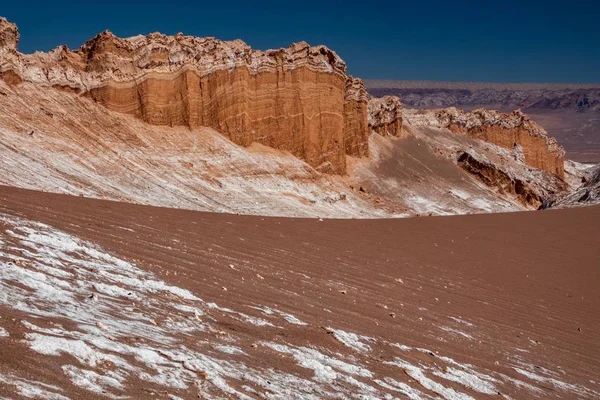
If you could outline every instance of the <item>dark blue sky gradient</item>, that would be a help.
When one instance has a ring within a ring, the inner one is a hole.
[[[600,83],[600,0],[555,1],[431,1],[390,2],[373,0],[353,1],[236,1],[139,1],[75,1],[10,1],[0,7],[0,14],[18,25],[21,33],[20,51],[28,53],[37,50],[48,50],[62,44],[76,48],[97,33],[109,29],[119,36],[130,36],[158,31],[169,34],[180,32],[198,36],[213,36],[223,39],[240,38],[256,49],[284,47],[295,41],[305,40],[311,44],[324,44],[335,50],[347,63],[351,74],[367,79],[439,80],[461,81]]]

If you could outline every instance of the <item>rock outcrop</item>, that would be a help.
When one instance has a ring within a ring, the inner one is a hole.
[[[550,198],[558,192],[566,191],[566,184],[555,177],[555,181],[549,178],[541,186],[537,179],[524,179],[513,175],[503,164],[490,162],[478,154],[474,152],[465,151],[458,156],[457,161],[457,165],[465,171],[486,185],[496,189],[498,194],[505,197],[515,197],[525,206],[535,209],[542,207],[547,201]]]
[[[403,107],[399,98],[394,96],[385,96],[381,98],[371,98],[368,104],[368,111],[369,125],[372,130],[381,135],[384,136],[390,135],[398,138],[401,134],[403,117],[402,116]]]
[[[397,97],[369,98],[362,81],[347,75],[345,62],[333,51],[324,46],[309,46],[306,42],[295,43],[284,49],[262,51],[254,50],[240,40],[224,41],[213,38],[201,38],[180,34],[169,36],[157,33],[120,39],[108,31],[102,32],[73,52],[63,45],[47,53],[22,54],[17,51],[19,35],[16,25],[0,19],[0,74],[7,83],[14,85],[23,81],[78,93],[114,111],[133,115],[152,125],[207,127],[216,129],[235,143],[245,146],[255,142],[290,152],[321,172],[344,174],[346,170],[346,155],[362,157],[369,155],[369,136],[372,131],[384,136],[401,137],[403,117],[402,103]],[[443,126],[510,149],[518,145],[522,147],[525,159],[529,165],[564,177],[564,151],[536,124],[520,112],[505,114],[483,110],[465,112],[450,108],[439,112],[438,118]]]
[[[17,84],[21,82],[20,76],[16,73],[15,73],[11,67],[10,62],[19,56],[17,50],[20,36],[16,25],[7,21],[5,18],[0,17],[0,77],[8,83],[11,84]]]
[[[20,36],[16,24],[8,22],[4,17],[0,17],[0,55],[4,55],[4,52],[16,52]]]
[[[240,40],[223,41],[213,38],[201,38],[180,34],[168,36],[157,33],[120,39],[108,31],[101,33],[73,52],[63,45],[48,53],[22,54],[17,52],[18,31],[14,25],[3,19],[0,23],[1,71],[7,83],[31,82],[80,93],[112,110],[133,115],[151,124],[176,126],[211,127],[228,136],[233,142],[245,146],[255,142],[291,152],[319,170],[339,174],[346,173],[345,154],[364,156],[368,154],[367,97],[362,81],[346,76],[346,65],[336,53],[324,46],[309,46],[306,42],[295,43],[284,49],[261,51],[254,50]]]
[[[369,96],[364,87],[363,81],[357,78],[347,77],[346,82],[344,108],[344,139],[345,151],[347,155],[363,157],[369,156],[369,140],[370,130],[368,120],[368,108]]]
[[[550,172],[530,166],[526,160],[524,148],[518,144],[511,148],[507,149],[485,140],[465,134],[458,134],[452,131],[447,119],[439,117],[447,110],[427,110],[405,109],[404,114],[404,129],[427,144],[432,152],[450,160],[470,176],[491,189],[500,197],[512,201],[516,201],[529,209],[537,209],[544,206],[548,201],[568,191],[570,186],[565,180]],[[569,181],[574,178],[570,172]],[[440,197],[440,201],[444,202],[447,200]]]
[[[442,126],[448,128],[454,132],[466,134],[474,138],[486,141],[507,149],[511,150],[520,146],[527,164],[539,169],[552,173],[564,180],[564,149],[558,145],[555,139],[547,135],[546,131],[519,110],[508,114],[490,110],[480,109],[470,112],[451,108],[439,110],[436,115]]]
[[[581,206],[600,204],[600,166],[596,166],[591,168],[587,177],[583,179],[582,185],[576,189],[570,192],[560,194],[547,203],[547,208],[561,208]]]
[[[333,50],[300,42],[279,50],[256,51],[240,40],[222,41],[212,38],[157,34],[120,39],[106,30],[73,52],[63,45],[47,53],[22,54],[17,51],[19,36],[16,26],[0,18],[0,138],[8,164],[1,183],[51,191],[58,190],[122,200],[205,210],[283,215],[375,216],[510,211],[535,208],[566,190],[562,149],[544,130],[519,111],[507,114],[484,110],[406,110],[398,97],[372,98],[366,91],[362,80],[346,75],[346,65]],[[349,176],[329,177],[319,172]],[[346,194],[347,187],[360,188]]]

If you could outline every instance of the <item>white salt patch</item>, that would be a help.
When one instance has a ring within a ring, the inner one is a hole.
[[[280,313],[286,321],[292,324],[298,325],[302,325],[304,326],[308,325],[308,324],[302,321],[293,315],[291,314],[285,313],[280,311]]]
[[[465,338],[470,340],[474,340],[475,338],[469,334],[466,333],[456,329],[448,327],[441,327],[440,329],[444,330],[444,331],[456,334],[461,336]]]
[[[218,345],[214,348],[220,351],[225,353],[234,355],[237,354],[245,355],[247,354],[238,347],[229,345]]]
[[[364,343],[360,340],[375,340],[372,338],[364,336],[360,336],[354,333],[348,332],[341,330],[336,330],[328,327],[327,330],[333,333],[334,337],[344,345],[353,349],[360,352],[366,352],[371,351],[371,347]]]
[[[248,307],[258,310],[267,315],[279,314],[281,316],[288,322],[293,324],[306,326],[308,324],[302,321],[295,316],[291,314],[284,312],[280,310],[265,306],[262,307],[250,306]]]
[[[580,396],[584,396],[586,397],[592,395],[600,398],[600,393],[585,387],[579,385],[571,384],[558,380],[554,378],[544,377],[529,371],[519,368],[512,368],[517,372],[535,381],[542,383],[551,384],[556,387],[564,391],[577,394]]]
[[[410,377],[414,379],[427,389],[432,391],[440,395],[447,400],[474,400],[473,397],[463,393],[455,391],[454,389],[446,387],[424,375],[421,369],[403,360],[396,358],[394,362],[383,362],[386,364],[395,365],[403,369]]]
[[[511,377],[503,374],[498,374],[502,379],[508,382],[510,382],[517,386],[517,387],[522,388],[531,392],[540,393],[543,391],[539,388],[530,384]]]
[[[0,328],[0,337],[8,337],[10,336],[8,331],[5,329],[1,327]]]
[[[245,321],[246,322],[259,327],[266,326],[272,327],[276,327],[276,326],[269,322],[263,319],[250,316],[247,315],[242,313],[237,312],[237,314],[241,316]]]
[[[40,382],[35,382],[23,379],[13,376],[4,376],[0,374],[0,383],[16,387],[20,396],[33,399],[56,400],[69,400],[69,398],[58,393],[63,391],[61,388]]]
[[[254,317],[248,315],[225,307],[221,307],[214,303],[207,303],[206,305],[210,308],[214,309],[230,314],[239,316],[246,322],[259,327],[264,326],[277,327],[269,322],[265,320],[260,318]]]
[[[451,189],[451,193],[455,196],[463,200],[466,200],[471,198],[472,197],[469,193],[456,189]]]
[[[121,383],[123,378],[116,379],[112,377],[101,375],[93,371],[83,369],[70,365],[64,365],[62,368],[65,374],[70,378],[74,385],[81,387],[87,390],[106,395],[112,398],[127,398],[125,397],[118,397],[109,393],[106,393],[107,389],[113,388],[114,389],[120,389],[123,387]]]
[[[320,382],[331,383],[337,379],[344,379],[350,375],[355,375],[365,377],[372,377],[373,373],[364,368],[350,364],[332,357],[326,355],[314,349],[303,347],[296,348],[264,341],[263,345],[282,353],[291,355],[295,358],[299,365],[305,368],[313,370],[315,374],[314,379]]]
[[[172,307],[178,310],[187,312],[192,313],[198,316],[204,315],[205,313],[201,310],[195,307],[193,307],[181,304],[173,304]]]
[[[389,377],[385,377],[383,381],[381,380],[375,380],[376,383],[388,390],[398,392],[402,394],[412,400],[421,400],[425,398],[429,398],[430,397],[425,395],[420,391],[413,388],[405,383],[397,381]]]
[[[65,331],[63,327],[57,328],[42,328],[29,322],[25,320],[21,320],[21,324],[27,328],[33,331],[41,333],[45,333],[60,336],[68,336],[68,332]],[[79,338],[79,334],[74,336],[70,336],[68,337],[75,338]]]
[[[529,353],[529,351],[524,349],[519,348],[515,348],[516,351],[525,353]]]
[[[469,205],[472,207],[478,208],[479,210],[491,212],[495,211],[497,212],[498,211],[497,204],[493,204],[493,203],[482,198],[478,198],[472,199],[472,197],[469,201]]]
[[[403,351],[410,351],[413,349],[410,347],[405,345],[401,345],[396,343],[391,343],[391,347],[392,346],[396,347]]]
[[[135,293],[130,290],[125,289],[115,285],[109,285],[102,283],[95,283],[93,286],[96,291],[103,294],[114,297],[120,297],[133,299],[137,297]]]
[[[471,327],[475,326],[473,324],[462,319],[457,317],[450,316],[449,318],[459,323],[466,325],[470,327]]]
[[[494,385],[478,376],[475,374],[454,368],[448,367],[445,373],[437,371],[433,372],[435,375],[451,381],[459,383],[466,387],[481,393],[493,395],[498,394],[498,391]]]
[[[29,345],[31,349],[41,354],[57,356],[64,354],[68,354],[78,359],[81,363],[93,367],[97,367],[101,362],[109,361],[114,364],[121,365],[127,364],[125,360],[120,357],[103,353],[93,349],[92,347],[81,340],[75,340],[51,336],[47,336],[36,333],[28,333],[24,335],[29,341]]]

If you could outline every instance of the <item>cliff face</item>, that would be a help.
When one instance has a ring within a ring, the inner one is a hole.
[[[381,98],[371,98],[368,104],[368,110],[369,124],[370,128],[380,135],[385,136],[389,135],[397,137],[401,136],[402,123],[403,119],[402,114],[403,109],[402,104],[399,98],[394,96],[385,96]]]
[[[521,147],[526,163],[534,167],[554,174],[564,180],[564,149],[558,145],[555,139],[547,135],[546,131],[519,110],[508,114],[482,109],[469,112],[452,108],[437,111],[436,116],[442,126],[448,128],[454,132],[467,134],[474,138],[486,141],[510,150]]]
[[[15,59],[18,55],[17,49],[20,36],[17,28],[15,24],[9,22],[0,16],[0,77],[8,83],[11,84],[17,84],[21,82],[19,75],[12,70],[10,62]]]
[[[225,42],[212,38],[200,38],[182,35],[168,36],[157,33],[129,38],[119,38],[107,31],[98,35],[74,52],[63,46],[45,54],[22,55],[15,50],[18,34],[15,26],[1,20],[2,74],[16,82],[22,80],[80,93],[114,111],[131,114],[151,124],[175,126],[179,125],[212,127],[229,137],[235,143],[246,146],[254,142],[289,151],[323,172],[346,173],[345,155],[368,156],[367,95],[361,80],[346,77],[346,65],[336,53],[323,46],[312,47],[303,42],[293,44],[286,49],[255,51],[239,40]]]
[[[180,34],[169,36],[156,33],[128,38],[119,38],[108,31],[102,32],[73,52],[63,45],[47,53],[22,54],[17,51],[19,36],[16,26],[0,18],[0,77],[11,86],[25,82],[40,87],[54,87],[92,100],[110,110],[132,115],[152,125],[199,127],[213,128],[237,144],[247,146],[255,142],[291,153],[321,172],[336,174],[346,174],[346,155],[361,157],[369,156],[369,138],[372,131],[384,136],[401,137],[403,121],[403,105],[397,97],[371,98],[365,90],[363,81],[346,75],[346,65],[336,53],[323,46],[309,46],[306,42],[295,43],[284,49],[262,51],[254,50],[240,40],[222,41],[212,38],[201,38]],[[464,112],[452,108],[437,112],[434,118],[437,125],[510,149],[518,147],[529,165],[564,177],[564,151],[544,130],[520,112],[505,114],[483,110]]]
[[[347,155],[363,157],[369,157],[369,140],[370,130],[368,120],[368,108],[369,96],[364,87],[363,81],[360,79],[349,77],[346,80],[344,110],[344,139],[345,151]]]

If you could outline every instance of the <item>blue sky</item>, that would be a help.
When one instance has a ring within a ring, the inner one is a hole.
[[[338,52],[347,63],[351,74],[367,79],[390,79],[513,82],[567,82],[600,83],[600,0],[555,1],[429,1],[393,2],[373,0],[353,1],[326,0],[284,1],[169,1],[73,1],[31,0],[7,3],[0,7],[0,14],[18,25],[21,33],[20,51],[29,53],[38,50],[48,50],[63,43],[75,49],[98,32],[109,29],[119,36],[127,36],[158,31],[169,34],[180,32],[198,36],[213,36],[223,39],[240,38],[256,49],[284,47],[295,41],[305,40],[311,44],[325,44]]]

